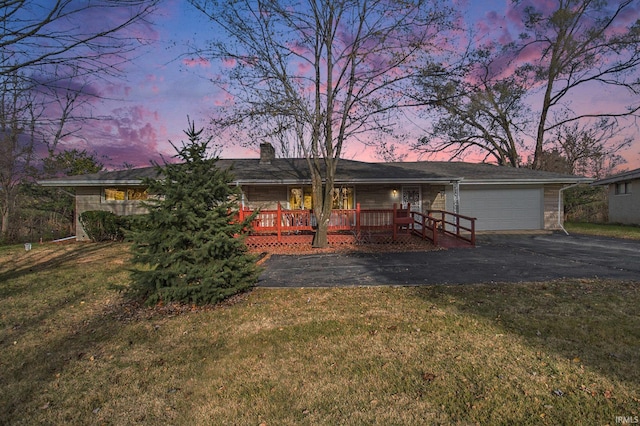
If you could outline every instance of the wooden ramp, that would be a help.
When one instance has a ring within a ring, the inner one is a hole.
[[[474,246],[468,241],[461,239],[455,237],[444,233],[439,231],[438,240],[438,246],[449,249],[452,248],[473,248]]]

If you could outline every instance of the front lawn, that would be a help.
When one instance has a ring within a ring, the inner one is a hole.
[[[566,230],[570,233],[585,234],[590,235],[611,237],[640,240],[640,226],[636,226],[615,224],[602,224],[579,222],[568,222],[564,225]]]
[[[143,309],[124,299],[117,289],[128,285],[128,251],[125,245],[72,244],[63,246],[39,245],[27,253],[22,246],[0,251],[0,424],[208,425],[213,424],[271,425],[364,424],[484,424],[615,425],[619,419],[640,416],[640,294],[638,283],[591,280],[569,280],[531,284],[490,284],[418,287],[315,289],[256,289],[216,308],[198,309],[170,306]]]

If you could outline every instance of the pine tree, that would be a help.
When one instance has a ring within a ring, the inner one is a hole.
[[[133,260],[137,267],[132,273],[134,293],[143,294],[149,304],[172,301],[199,304],[216,303],[253,286],[257,280],[258,272],[254,257],[249,254],[242,238],[250,224],[251,216],[242,222],[237,221],[240,189],[234,185],[232,171],[216,167],[217,158],[208,157],[207,150],[211,139],[203,140],[201,134],[203,130],[195,131],[194,123],[190,122],[186,134],[190,142],[178,149],[174,144],[180,164],[154,164],[159,178],[144,181],[153,200],[147,203],[148,214],[142,216],[133,237]]]

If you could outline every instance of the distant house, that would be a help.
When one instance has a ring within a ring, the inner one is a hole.
[[[609,222],[613,223],[630,224],[640,224],[640,169],[636,169],[593,182],[593,185],[608,185],[608,200]]]
[[[372,163],[341,159],[338,165],[333,204],[335,209],[353,209],[358,205],[363,209],[390,209],[394,203],[406,205],[410,203],[411,209],[425,214],[432,210],[444,210],[476,218],[476,231],[510,230],[547,230],[560,228],[562,221],[562,189],[570,185],[590,181],[582,177],[492,165],[457,162],[418,162]],[[306,160],[275,158],[273,148],[268,144],[261,144],[261,159],[219,159],[217,166],[223,168],[233,167],[236,185],[242,188],[242,205],[249,208],[274,209],[279,205],[286,210],[308,210],[312,208],[311,180]],[[39,182],[44,186],[63,187],[76,187],[76,216],[87,210],[106,210],[122,215],[143,213],[140,203],[147,195],[141,179],[155,175],[154,168],[143,168],[59,178]],[[78,240],[88,239],[79,223],[76,236]]]

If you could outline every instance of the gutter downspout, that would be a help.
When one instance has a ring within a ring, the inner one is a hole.
[[[239,187],[241,192],[241,208],[245,208],[245,195],[241,185],[237,180],[236,183],[236,187]]]
[[[560,188],[558,198],[558,225],[563,232],[568,236],[569,234],[564,227],[562,218],[563,218],[562,204],[563,196],[563,191],[577,186],[581,184],[582,183],[576,183],[562,188]]]
[[[453,189],[453,212],[457,214],[459,214],[460,206],[460,191],[459,186],[460,182],[459,180],[457,181],[453,181],[451,182]]]

